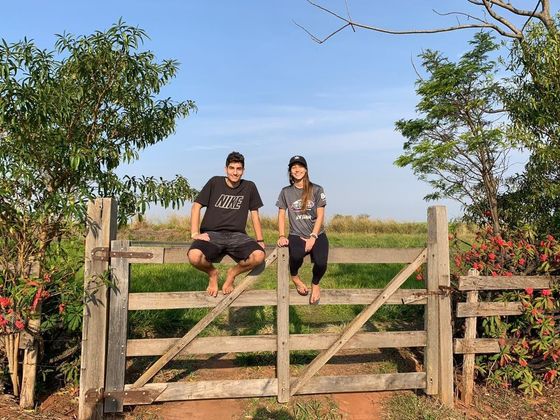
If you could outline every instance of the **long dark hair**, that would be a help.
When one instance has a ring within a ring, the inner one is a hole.
[[[306,172],[302,180],[303,182],[302,205],[302,212],[307,212],[307,205],[310,200],[312,195],[313,183],[310,181],[307,168],[306,167]],[[294,185],[295,181],[291,174],[291,166],[288,171],[288,176],[290,185]]]

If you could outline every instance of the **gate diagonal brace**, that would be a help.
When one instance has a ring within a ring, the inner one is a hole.
[[[89,405],[94,405],[105,399],[118,399],[123,401],[127,405],[133,405],[152,404],[167,387],[160,389],[141,389],[118,391],[106,391],[102,388],[98,389],[91,389],[86,392],[85,399],[85,403]]]
[[[91,254],[91,259],[95,261],[108,261],[112,258],[123,258],[132,259],[136,258],[143,259],[149,259],[153,258],[153,252],[126,252],[112,251],[107,247],[97,247],[92,249]]]

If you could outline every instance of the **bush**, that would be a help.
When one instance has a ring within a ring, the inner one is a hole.
[[[490,356],[481,356],[477,358],[478,371],[490,382],[506,387],[515,386],[527,394],[540,393],[544,382],[555,383],[558,379],[558,370],[560,366],[560,331],[555,318],[560,309],[560,289],[557,283],[550,288],[537,291],[527,287],[524,291],[488,292],[486,300],[505,302],[520,302],[524,310],[521,316],[489,317],[483,318],[479,326],[479,336],[499,338],[500,352]],[[455,250],[453,257],[456,274],[465,274],[470,269],[476,269],[484,276],[545,275],[560,273],[560,243],[550,235],[539,241],[532,230],[524,229],[501,235],[494,235],[490,227],[478,232],[469,249],[464,250],[465,243],[454,240]]]

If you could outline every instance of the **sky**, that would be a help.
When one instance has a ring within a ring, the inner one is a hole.
[[[173,178],[177,173],[185,176],[194,188],[200,189],[211,176],[224,174],[225,156],[235,149],[246,157],[245,177],[256,182],[264,203],[262,215],[276,215],[275,201],[281,188],[287,184],[287,162],[292,155],[303,155],[308,161],[310,180],[323,186],[327,195],[327,219],[335,215],[367,215],[375,219],[405,221],[424,221],[428,205],[441,204],[448,206],[450,218],[461,216],[460,206],[451,201],[427,202],[422,198],[430,192],[429,185],[417,180],[410,168],[399,168],[392,164],[402,151],[404,139],[394,129],[395,120],[414,117],[417,98],[415,94],[416,68],[422,68],[417,57],[425,48],[440,50],[452,59],[467,51],[473,30],[434,35],[396,36],[364,31],[345,30],[321,45],[314,42],[295,22],[321,37],[337,29],[340,22],[302,0],[218,1],[170,0],[68,1],[21,0],[3,3],[0,19],[0,36],[8,42],[16,42],[25,37],[33,39],[40,48],[53,49],[56,34],[67,33],[83,35],[106,29],[121,18],[128,24],[144,29],[150,37],[142,47],[154,52],[158,60],[174,58],[180,63],[178,75],[164,88],[163,95],[176,100],[195,100],[198,111],[177,123],[176,132],[166,140],[142,152],[139,161],[119,169],[119,174],[140,175]],[[401,0],[393,2],[347,0],[351,16],[358,21],[394,29],[441,27],[456,23],[454,18],[439,16],[434,11],[466,10],[466,0]],[[320,3],[342,14],[346,13],[345,0],[329,0]],[[154,206],[148,213],[149,218],[163,220],[170,212]],[[190,204],[178,212],[188,215]]]

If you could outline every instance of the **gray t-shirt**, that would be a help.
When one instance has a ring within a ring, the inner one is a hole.
[[[317,216],[317,208],[326,206],[326,196],[322,187],[316,184],[312,184],[312,194],[308,202],[306,211],[302,209],[302,196],[303,190],[292,185],[283,188],[280,193],[276,205],[281,209],[285,209],[288,213],[290,229],[290,234],[305,237],[309,237],[313,229]],[[322,225],[319,234],[324,232]]]

